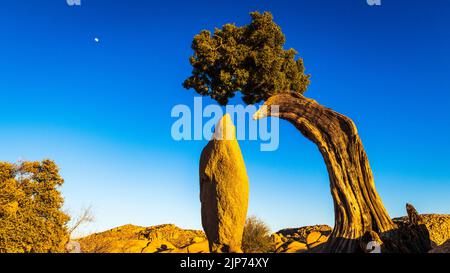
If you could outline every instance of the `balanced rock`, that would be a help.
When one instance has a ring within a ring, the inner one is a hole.
[[[216,125],[215,131],[212,139],[203,150],[201,155],[199,177],[200,175],[200,192],[202,223],[205,232],[209,242],[209,247],[211,252],[242,252],[241,247],[243,231],[246,218],[248,205],[249,183],[244,161],[240,148],[235,136],[235,129],[230,117],[227,113]]]

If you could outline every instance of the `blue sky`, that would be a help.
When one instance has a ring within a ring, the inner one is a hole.
[[[4,0],[0,12],[0,159],[5,161],[53,159],[57,162],[66,181],[62,189],[66,202],[65,207],[74,213],[84,206],[92,205],[97,221],[83,232],[98,231],[129,223],[146,226],[172,222],[184,228],[201,228],[198,176],[198,159],[206,141],[174,142],[171,137],[171,108],[177,104],[192,105],[195,92],[184,90],[181,84],[191,71],[188,61],[192,37],[202,29],[213,29],[231,21],[239,25],[248,23],[250,11],[271,11],[286,35],[286,48],[293,47],[298,50],[311,77],[311,84],[306,94],[323,104],[351,117],[357,125],[374,171],[376,186],[391,216],[405,215],[405,202],[411,202],[422,213],[450,213],[450,143],[450,76],[450,2],[446,0],[382,1],[381,7],[368,6],[365,0],[337,1],[326,0],[302,1],[258,0],[236,1],[204,1],[82,0],[80,7],[68,6],[64,0]],[[280,121],[280,147],[276,152],[264,153],[259,151],[259,142],[241,142],[251,186],[249,214],[255,214],[267,222],[272,229],[333,222],[333,208],[325,166],[317,148],[286,122]],[[242,103],[237,97],[231,103]]]

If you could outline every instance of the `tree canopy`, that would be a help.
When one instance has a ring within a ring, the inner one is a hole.
[[[70,217],[61,211],[64,200],[57,188],[62,185],[64,181],[59,174],[58,166],[52,161],[47,160],[40,162],[24,162],[16,165],[4,162],[0,162],[0,253],[33,253],[64,252],[66,244],[68,240],[68,234],[66,225]]]
[[[237,91],[241,91],[243,100],[247,104],[258,103],[277,93],[284,92],[296,92],[301,94],[305,92],[309,83],[309,76],[304,73],[304,64],[301,58],[296,59],[297,51],[293,49],[284,50],[285,37],[280,27],[273,20],[272,14],[268,12],[261,13],[257,12],[250,13],[252,19],[250,24],[239,27],[233,24],[226,24],[220,29],[216,28],[213,35],[208,30],[204,30],[194,37],[192,44],[194,55],[190,57],[190,62],[193,68],[192,75],[184,81],[183,86],[187,89],[194,88],[199,95],[209,96],[222,105],[227,105],[229,98],[233,98]]]

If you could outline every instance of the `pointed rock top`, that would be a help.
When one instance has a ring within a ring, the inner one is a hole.
[[[236,140],[236,129],[231,119],[231,116],[227,113],[220,119],[215,128],[214,134],[213,137],[214,140]]]

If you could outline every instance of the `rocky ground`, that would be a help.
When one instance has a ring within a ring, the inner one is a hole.
[[[168,224],[151,227],[140,227],[131,225],[127,225],[109,230],[104,232],[96,233],[77,240],[81,246],[82,252],[89,253],[209,253],[208,242],[203,232],[196,230],[184,230],[172,224]],[[292,253],[319,252],[326,242],[332,231],[331,227],[324,225],[316,225],[297,228],[283,229],[271,235],[274,252],[279,253]],[[423,222],[428,230],[433,249],[429,253],[450,253],[450,215],[427,214],[429,215],[421,215]],[[407,218],[402,217],[394,219],[395,222],[403,221]]]
[[[450,239],[450,215],[436,214],[422,214],[421,217],[422,221],[425,225],[429,233],[430,238],[432,247],[434,248],[443,244]],[[406,221],[407,217],[393,218],[394,222]]]
[[[272,234],[272,238],[275,245],[275,253],[295,253],[310,252],[314,252],[318,250],[322,244],[326,243],[330,234],[331,234],[332,228],[326,225],[317,225],[313,226],[309,226],[298,228],[284,229]]]
[[[436,247],[429,251],[429,253],[450,253],[450,240],[448,240],[443,244],[441,245]]]
[[[131,225],[127,225],[119,227],[103,232],[93,234],[77,240],[80,243],[82,252],[89,253],[181,253],[198,253],[209,252],[207,240],[203,232],[194,230],[184,230],[172,224],[166,224],[150,227],[142,227]]]

